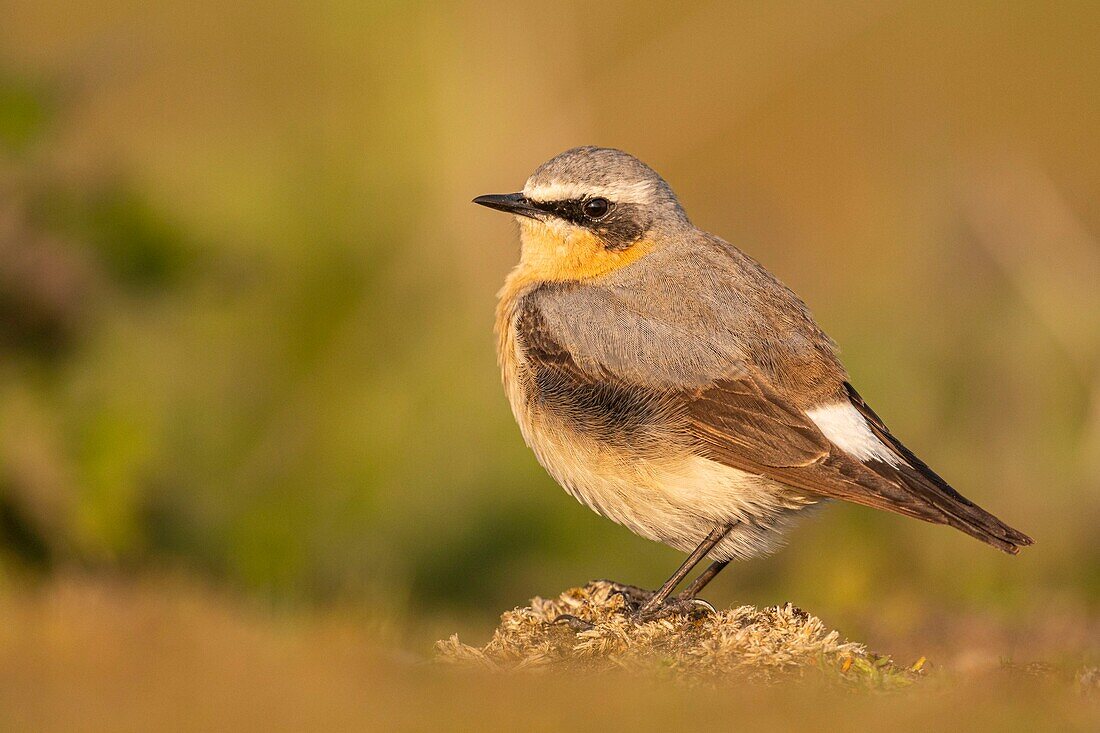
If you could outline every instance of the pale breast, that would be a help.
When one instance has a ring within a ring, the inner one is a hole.
[[[546,470],[579,502],[638,534],[688,552],[716,525],[736,521],[739,526],[711,556],[725,559],[752,556],[774,549],[795,512],[809,503],[773,481],[698,456],[688,435],[661,405],[627,403],[612,393],[587,393],[576,385],[555,385],[548,377],[540,376],[525,356],[519,292],[517,297],[503,297],[497,312],[498,354],[506,393],[524,438]],[[617,400],[612,418],[608,418],[606,400]]]

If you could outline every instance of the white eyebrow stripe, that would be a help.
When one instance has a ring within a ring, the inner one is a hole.
[[[849,403],[844,401],[808,410],[806,413],[826,437],[838,447],[861,461],[874,459],[897,467],[906,463],[874,434],[864,417]]]
[[[655,185],[647,180],[617,185],[597,185],[558,181],[532,185],[529,180],[522,191],[529,200],[543,202],[579,199],[598,196],[607,198],[615,202],[629,202],[636,203],[646,201],[652,194]]]

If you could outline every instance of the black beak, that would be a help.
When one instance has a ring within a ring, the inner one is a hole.
[[[484,195],[473,198],[473,203],[508,213],[538,219],[540,214],[545,214],[542,210],[532,205],[530,201],[521,193]]]

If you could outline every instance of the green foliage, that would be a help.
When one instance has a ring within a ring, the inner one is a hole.
[[[158,5],[120,30],[126,47],[156,53],[84,55],[103,29],[82,15],[64,35],[48,22],[9,43],[10,71],[0,73],[0,536],[5,566],[140,568],[176,565],[281,604],[353,599],[412,616],[475,609],[482,621],[536,591],[604,575],[654,586],[679,557],[590,514],[552,484],[523,445],[501,393],[493,353],[492,296],[516,255],[513,228],[467,205],[474,194],[515,189],[538,162],[575,143],[608,143],[636,151],[671,179],[697,223],[739,243],[801,293],[840,344],[859,389],[902,438],[969,496],[1037,538],[1036,549],[1012,561],[947,530],[851,507],[830,506],[792,535],[790,549],[732,570],[715,585],[715,600],[770,606],[787,599],[844,621],[914,626],[926,607],[988,607],[1010,616],[1054,602],[1094,609],[1100,602],[1096,516],[1098,315],[1094,291],[1097,178],[1095,9],[1053,14],[1023,5],[980,12],[935,3],[867,13],[810,4],[792,15],[777,5],[705,4],[673,23],[645,2],[605,24],[578,23],[584,8],[516,7],[488,19],[479,8],[325,3],[258,15],[227,3],[202,13]],[[606,83],[579,83],[602,68]]]
[[[43,86],[20,80],[5,74],[0,69],[0,153],[15,154],[23,152],[39,139],[47,130],[55,115],[56,104],[52,92]]]

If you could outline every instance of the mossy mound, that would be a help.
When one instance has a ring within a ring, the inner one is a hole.
[[[790,604],[760,609],[750,606],[714,611],[702,608],[641,623],[631,620],[628,588],[608,581],[593,581],[582,587],[569,589],[555,599],[533,598],[529,606],[505,612],[491,640],[481,649],[461,643],[456,635],[437,643],[437,658],[442,662],[497,671],[552,670],[599,672],[616,670],[637,673],[657,673],[690,682],[736,679],[770,683],[795,679],[816,679],[854,686],[886,690],[907,685],[919,676],[923,660],[909,668],[899,667],[888,658],[868,651],[863,645],[846,640],[814,616]],[[553,623],[562,615],[574,616],[580,623]]]

